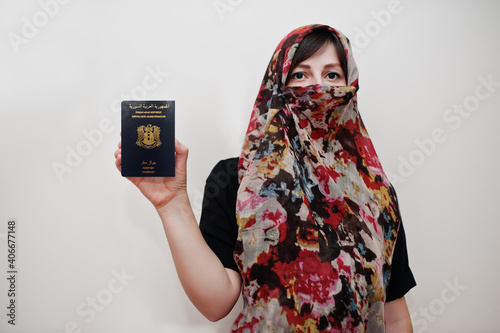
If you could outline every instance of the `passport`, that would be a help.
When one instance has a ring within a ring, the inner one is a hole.
[[[121,107],[122,115],[121,123],[122,137],[122,160],[121,173],[123,177],[175,177],[175,101],[128,101],[122,101]]]

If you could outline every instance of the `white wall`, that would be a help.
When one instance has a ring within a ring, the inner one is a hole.
[[[500,147],[500,84],[499,1],[332,1],[250,0],[132,1],[4,0],[0,1],[0,89],[2,98],[0,110],[0,332],[227,332],[238,311],[218,323],[210,323],[199,314],[186,297],[178,281],[159,219],[148,201],[115,170],[113,153],[119,138],[120,119],[116,103],[132,93],[139,98],[176,100],[176,131],[178,139],[189,147],[189,189],[197,215],[206,176],[219,159],[237,155],[261,79],[276,44],[293,28],[310,23],[325,23],[336,27],[346,34],[356,48],[360,77],[360,110],[387,172],[392,174],[402,207],[411,265],[418,284],[407,296],[416,332],[497,332],[500,323],[497,281],[500,223],[498,212]],[[16,327],[7,324],[8,289],[7,276],[7,221],[17,219],[17,246]],[[143,79],[152,71],[159,71],[158,85],[144,94]],[[88,153],[79,160],[68,158],[68,149]],[[57,174],[53,165],[65,165],[67,172]],[[217,13],[214,4],[225,4],[226,11]],[[120,284],[115,276],[125,274],[129,278]],[[97,298],[96,311],[89,304]],[[83,133],[92,133],[93,143]],[[485,87],[484,80],[494,82]]]

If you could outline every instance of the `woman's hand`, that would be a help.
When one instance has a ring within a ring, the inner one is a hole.
[[[175,143],[175,177],[127,177],[133,184],[137,186],[146,197],[155,207],[158,210],[163,208],[177,196],[182,195],[187,193],[186,188],[186,169],[188,154],[188,148],[176,140]],[[119,171],[121,172],[121,162],[122,157],[121,152],[121,142],[118,143],[118,148],[115,152],[115,163]]]

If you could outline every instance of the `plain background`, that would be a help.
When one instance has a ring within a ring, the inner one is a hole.
[[[498,1],[332,1],[250,0],[132,1],[31,1],[1,0],[0,5],[0,139],[0,332],[228,332],[241,304],[226,318],[218,323],[207,322],[190,303],[179,284],[160,221],[151,204],[115,168],[113,154],[119,141],[120,125],[118,102],[127,98],[176,100],[176,137],[190,148],[188,185],[193,206],[198,217],[205,179],[218,160],[238,155],[257,91],[274,48],[289,31],[305,24],[324,23],[338,28],[352,40],[360,73],[359,109],[387,173],[392,175],[399,198],[405,226],[411,267],[419,285],[406,296],[416,332],[498,332],[500,325],[498,239],[500,232],[499,208],[500,118],[500,26]],[[7,325],[7,220],[17,218],[17,326]],[[125,274],[129,279],[120,282],[115,275]]]

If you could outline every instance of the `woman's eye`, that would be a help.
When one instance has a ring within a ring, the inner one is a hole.
[[[295,72],[297,73],[293,73],[291,77],[294,79],[298,79],[299,80],[304,78],[304,73],[302,72]]]
[[[327,78],[330,80],[334,80],[340,78],[340,75],[338,73],[334,72],[331,72],[327,74]]]

